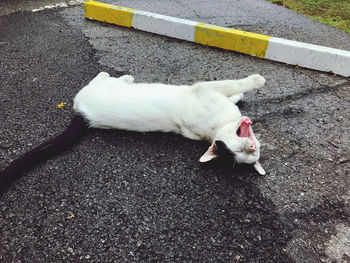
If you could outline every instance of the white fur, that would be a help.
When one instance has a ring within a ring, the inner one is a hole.
[[[242,116],[235,103],[243,97],[242,93],[263,86],[265,82],[264,78],[257,74],[238,80],[229,80],[202,82],[191,85],[184,85],[180,86],[159,84],[134,83],[133,76],[125,75],[118,78],[110,77],[108,73],[100,72],[89,84],[79,91],[74,100],[74,109],[88,120],[91,127],[100,128],[113,128],[143,132],[156,131],[179,133],[185,137],[196,140],[206,140],[212,143],[219,139],[223,141],[232,151],[242,148],[248,138],[241,138],[236,135],[237,124]],[[238,162],[252,163],[258,160],[259,148],[257,157],[243,159],[239,157]]]

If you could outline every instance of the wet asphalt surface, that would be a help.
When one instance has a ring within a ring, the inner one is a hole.
[[[224,159],[204,165],[197,162],[208,146],[205,142],[192,141],[173,134],[152,133],[148,134],[107,130],[93,130],[70,150],[36,167],[15,183],[0,200],[0,262],[291,262],[350,262],[350,212],[349,171],[350,165],[349,146],[350,83],[348,79],[328,74],[266,61],[232,52],[215,49],[137,31],[84,20],[81,6],[36,12],[18,12],[0,16],[0,84],[1,100],[0,169],[21,153],[62,130],[69,122],[72,115],[72,100],[77,92],[100,71],[107,71],[112,75],[133,74],[137,81],[159,82],[179,84],[207,80],[244,77],[257,72],[267,79],[266,88],[246,94],[241,106],[242,112],[254,120],[254,128],[263,146],[261,161],[268,174],[264,177],[257,175],[250,166],[242,165],[233,170]],[[293,32],[317,28],[309,34],[311,42],[321,43],[316,34],[327,33],[326,45],[350,50],[350,36],[268,3],[258,2],[259,6],[271,12],[277,8],[275,20],[284,20],[289,30],[280,31],[261,22],[257,16],[250,12],[244,17],[256,23],[249,24],[241,17],[241,29],[261,33],[271,30],[275,36],[296,38]],[[235,19],[224,15],[222,19],[210,9],[205,12],[206,2],[196,11],[179,12],[168,7],[161,1],[151,5],[144,2],[138,4],[130,2],[127,6],[226,26]],[[58,109],[57,104],[67,102],[65,107]]]

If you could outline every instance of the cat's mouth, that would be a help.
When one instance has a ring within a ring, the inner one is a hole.
[[[251,151],[255,151],[256,149],[256,139],[254,135],[251,126],[252,122],[248,117],[245,117],[241,118],[237,128],[236,133],[239,137],[246,137],[252,140],[253,142],[250,146],[248,150]]]
[[[252,132],[251,126],[252,122],[248,117],[243,117],[241,119],[236,132],[239,137],[247,137],[253,140],[254,140],[254,136]]]

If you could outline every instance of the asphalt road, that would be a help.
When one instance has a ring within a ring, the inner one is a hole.
[[[133,30],[85,20],[81,5],[33,12],[23,2],[23,11],[12,10],[0,16],[0,90],[1,98],[0,169],[21,153],[62,130],[69,122],[72,115],[72,99],[79,89],[101,71],[107,71],[112,75],[132,74],[137,81],[159,82],[181,84],[204,80],[239,78],[255,73],[263,75],[267,79],[266,88],[246,94],[241,111],[254,120],[254,129],[262,143],[261,162],[268,174],[264,177],[257,175],[251,167],[243,165],[234,170],[222,160],[204,166],[197,161],[207,148],[206,143],[187,140],[177,135],[156,133],[146,134],[121,131],[94,130],[72,149],[36,167],[15,183],[0,200],[0,262],[277,262],[350,262],[350,168],[350,119],[350,79],[291,66]],[[264,1],[217,1],[214,9],[211,1],[118,1],[119,5],[265,34],[350,50],[350,35],[344,33]],[[58,109],[57,104],[67,102],[65,107]],[[8,6],[10,2],[2,1],[2,6]]]

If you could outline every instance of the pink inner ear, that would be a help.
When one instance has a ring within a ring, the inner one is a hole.
[[[254,167],[259,174],[264,175],[266,174],[265,170],[264,170],[258,161],[257,160],[254,164]]]
[[[204,154],[200,159],[199,161],[202,162],[207,162],[217,157],[216,151],[216,147],[214,143],[213,143]]]

